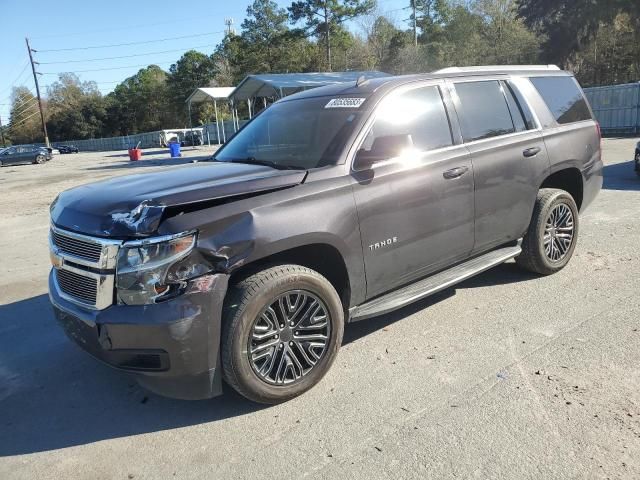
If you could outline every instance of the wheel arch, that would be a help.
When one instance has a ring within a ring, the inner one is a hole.
[[[234,283],[256,272],[274,265],[283,264],[296,264],[312,269],[325,277],[333,285],[341,299],[346,312],[350,306],[352,294],[352,283],[344,256],[337,247],[329,243],[312,243],[290,247],[250,261],[234,269],[231,273],[229,282]]]
[[[539,189],[548,188],[555,188],[563,190],[569,193],[573,198],[579,210],[581,210],[584,193],[584,180],[581,171],[574,166],[567,166],[549,174],[543,181]]]

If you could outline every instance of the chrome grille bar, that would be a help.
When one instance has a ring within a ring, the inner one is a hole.
[[[115,280],[115,269],[118,250],[122,242],[120,241],[92,237],[60,229],[52,225],[50,235],[50,242],[51,257],[55,272],[54,279],[56,289],[61,296],[69,301],[91,309],[101,310],[113,304]]]

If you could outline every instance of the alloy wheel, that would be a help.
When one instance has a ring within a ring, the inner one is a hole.
[[[559,262],[566,256],[573,242],[575,229],[574,218],[573,214],[569,206],[564,203],[560,203],[552,209],[546,221],[543,241],[546,257],[553,262]]]
[[[322,300],[310,292],[301,290],[292,290],[278,296],[257,318],[251,328],[247,351],[251,367],[260,379],[271,385],[287,385],[299,381],[310,373],[327,352],[331,331],[331,319],[326,306]]]

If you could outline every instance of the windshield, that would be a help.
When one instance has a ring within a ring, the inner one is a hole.
[[[235,136],[213,158],[218,161],[251,162],[269,164],[275,167],[308,169],[331,165],[335,165],[343,150],[347,139],[353,130],[361,113],[355,108],[325,108],[332,98],[323,97],[282,102],[271,105]]]

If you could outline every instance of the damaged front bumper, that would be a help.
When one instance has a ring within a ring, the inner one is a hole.
[[[113,305],[103,310],[91,310],[83,308],[62,297],[52,271],[49,277],[49,291],[56,318],[70,338],[91,355],[111,366],[134,374],[142,386],[160,395],[182,399],[199,399],[210,398],[222,393],[219,353],[222,309],[228,283],[228,274],[207,275],[190,281],[184,294],[157,304],[135,306]]]

